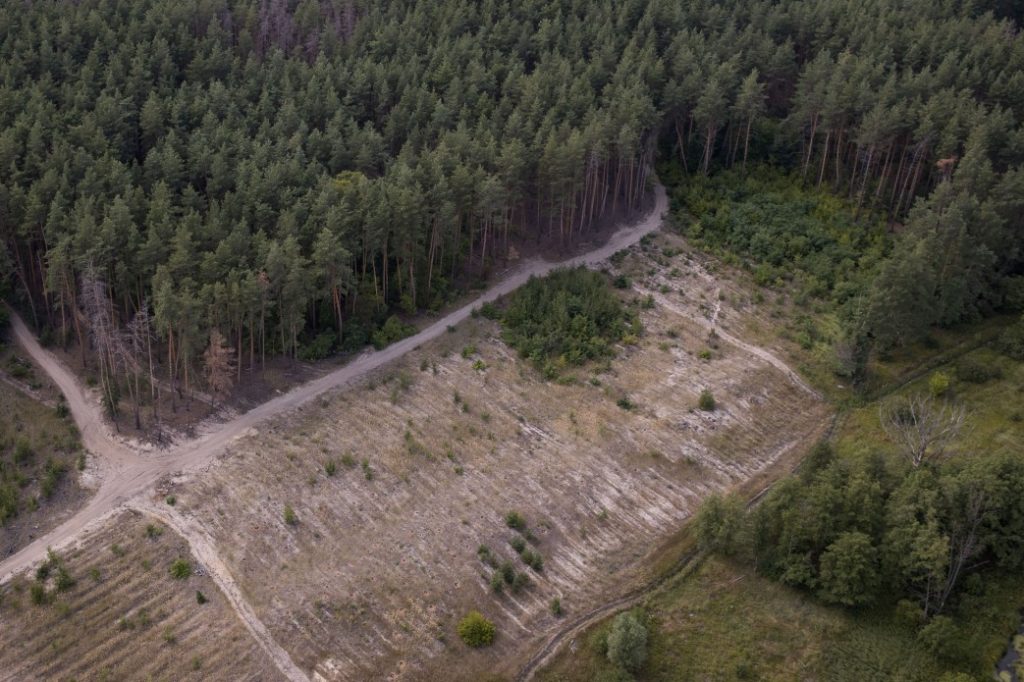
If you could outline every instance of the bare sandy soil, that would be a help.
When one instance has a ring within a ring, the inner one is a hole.
[[[497,326],[482,319],[467,321],[473,308],[552,268],[551,264],[531,260],[472,302],[450,313],[412,337],[296,388],[167,451],[155,452],[116,439],[105,426],[95,399],[14,320],[17,334],[65,394],[86,446],[95,456],[99,490],[80,513],[0,564],[0,581],[9,580],[43,559],[47,546],[88,548],[96,536],[108,532],[125,506],[157,515],[187,541],[266,662],[287,679],[479,679],[492,673],[508,675],[560,621],[548,608],[556,596],[569,614],[613,597],[642,578],[644,559],[672,534],[708,493],[747,479],[819,435],[829,408],[784,362],[779,348],[751,344],[748,329],[759,329],[758,340],[776,338],[771,317],[745,297],[743,288],[708,271],[660,237],[616,263],[634,282],[622,295],[637,306],[648,333],[610,365],[583,370],[565,384],[545,382],[496,338]],[[666,197],[659,191],[653,215],[570,263],[599,264],[658,227]],[[470,651],[455,636],[455,622],[472,607],[496,620],[500,632],[493,648]],[[507,586],[499,596],[490,587],[492,568],[477,557],[481,544],[531,582],[514,595]],[[531,549],[543,556],[543,571],[527,567],[508,543],[517,535],[503,521],[510,510],[525,516]],[[698,394],[707,387],[720,405],[713,413],[696,410]],[[163,501],[171,493],[178,503],[172,508]],[[103,647],[110,637],[95,628]]]
[[[637,346],[627,346],[610,366],[578,372],[571,386],[545,382],[497,338],[498,326],[483,319],[471,321],[381,370],[365,385],[328,395],[294,413],[271,422],[232,445],[220,466],[171,486],[181,513],[202,521],[257,616],[297,665],[317,679],[476,679],[488,672],[510,675],[543,636],[560,626],[548,605],[557,596],[568,614],[613,596],[639,579],[645,557],[688,518],[705,495],[756,474],[790,449],[808,444],[822,429],[828,410],[815,393],[771,351],[747,344],[720,326],[760,314],[755,308],[732,306],[721,281],[681,254],[656,263],[651,252],[628,257],[621,267],[635,274],[635,289],[622,295],[636,301],[653,291],[654,307],[638,305],[647,333]],[[472,652],[457,639],[454,624],[473,607],[497,622],[500,635],[491,649]],[[480,544],[530,577],[532,585],[515,594],[494,595],[490,585],[491,568],[477,558]],[[541,573],[526,567],[508,542],[517,534],[505,526],[504,515],[513,509],[525,517],[544,563]],[[711,389],[720,407],[712,413],[695,409],[703,388]],[[287,504],[299,521],[290,526],[283,516]],[[621,397],[636,405],[629,411],[617,405]]]
[[[182,556],[191,561],[194,569],[205,570],[190,554],[188,544],[157,522],[136,512],[121,512],[113,521],[83,544],[61,558],[75,585],[59,592],[52,577],[47,581],[48,603],[36,606],[29,595],[33,576],[24,576],[0,588],[0,681],[27,682],[38,680],[279,680],[275,667],[263,654],[209,577],[194,574],[183,580],[171,578],[170,563]],[[147,537],[147,527],[151,525],[159,535]],[[208,601],[199,605],[197,591]]]

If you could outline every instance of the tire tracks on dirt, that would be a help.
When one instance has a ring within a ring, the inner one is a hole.
[[[160,521],[187,540],[193,555],[225,596],[240,619],[256,641],[282,674],[291,682],[309,682],[309,676],[295,665],[289,654],[280,646],[249,604],[227,567],[219,557],[213,540],[199,522],[193,518],[188,518],[170,507],[161,507],[151,503],[134,500],[126,505],[129,509],[135,509]]]

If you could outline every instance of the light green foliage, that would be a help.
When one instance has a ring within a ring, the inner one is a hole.
[[[733,554],[740,549],[745,523],[745,507],[741,498],[736,495],[725,496],[718,494],[712,494],[702,503],[695,520],[695,530],[698,542],[702,549],[715,551],[725,555]]]
[[[181,580],[187,579],[192,573],[192,567],[188,560],[180,557],[171,563],[169,571],[173,578]]]
[[[933,397],[941,397],[946,395],[950,387],[950,379],[948,375],[942,372],[936,371],[930,376],[928,384],[929,390]]]
[[[819,570],[820,587],[818,594],[824,601],[849,606],[857,606],[869,603],[873,600],[880,581],[877,552],[869,536],[859,531],[851,531],[841,535],[827,547],[820,559]]]
[[[619,614],[614,620],[607,637],[607,656],[609,661],[630,672],[635,672],[641,669],[647,658],[647,648],[648,632],[637,613],[630,611]]]
[[[703,389],[700,394],[698,400],[698,406],[701,410],[710,412],[715,410],[717,406],[716,400],[710,390],[706,389]]]
[[[478,611],[470,611],[458,624],[457,631],[460,638],[470,647],[477,648],[490,645],[493,641],[496,633],[495,625]]]

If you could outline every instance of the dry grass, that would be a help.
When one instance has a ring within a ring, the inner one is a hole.
[[[568,615],[608,599],[640,579],[644,562],[690,515],[705,495],[756,475],[794,444],[818,433],[829,410],[767,364],[723,342],[704,360],[699,355],[710,345],[706,330],[690,316],[638,305],[647,334],[607,367],[578,372],[571,385],[548,384],[497,339],[497,326],[480,318],[413,354],[373,382],[331,395],[238,441],[221,464],[194,481],[175,485],[178,508],[203,520],[256,612],[299,666],[326,679],[463,679],[489,672],[510,674],[538,639],[558,626],[547,605],[557,595]],[[481,543],[529,574],[533,584],[518,594],[494,595],[489,585],[490,569],[476,558]],[[455,636],[455,622],[474,607],[498,624],[498,638],[490,649],[470,651]],[[503,521],[510,509],[525,516],[545,563],[542,574],[527,570],[508,543],[514,534]],[[717,285],[703,273],[679,303],[696,316]],[[696,410],[698,395],[707,386],[720,406],[714,413]],[[650,269],[698,271],[678,256]],[[737,321],[745,314],[724,302],[723,312]],[[285,504],[294,510],[298,523],[285,523]],[[337,462],[333,477],[325,472],[326,461]]]
[[[0,602],[0,679],[5,680],[197,680],[220,679],[243,680],[273,680],[279,677],[209,577],[194,575],[182,580],[172,578],[169,565],[179,557],[189,557],[187,544],[168,529],[151,538],[145,529],[153,522],[135,512],[123,512],[62,558],[76,585],[58,592],[52,576],[48,581],[48,603],[36,606],[29,595],[34,580],[26,575],[3,587]],[[208,601],[199,605],[196,593],[200,591]]]
[[[54,407],[43,404],[8,383],[0,381],[0,483],[18,495],[17,514],[0,527],[0,553],[7,555],[31,541],[31,537],[52,528],[83,504],[88,494],[79,485],[80,444],[77,431],[70,417],[59,418]],[[52,461],[51,472],[51,491],[46,488],[47,467]],[[32,374],[24,380],[36,383],[37,370],[31,369]],[[27,445],[30,456],[19,455],[17,451]],[[40,385],[40,395],[46,389]]]

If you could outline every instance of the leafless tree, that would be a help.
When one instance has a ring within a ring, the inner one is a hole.
[[[207,382],[213,394],[220,398],[224,398],[230,391],[234,382],[234,350],[225,344],[225,340],[219,330],[213,329],[210,335],[210,343],[204,354],[205,371]]]
[[[152,349],[153,334],[152,321],[147,302],[144,298],[142,304],[129,323],[126,332],[125,346],[131,351],[131,365],[134,369],[136,402],[136,422],[139,429],[139,395],[138,378],[144,364],[147,367],[153,413],[153,419],[157,420],[158,387],[154,372]]]
[[[977,555],[982,546],[978,534],[985,510],[986,495],[982,489],[976,488],[969,491],[962,507],[962,514],[954,524],[949,537],[949,549],[950,553],[948,567],[945,578],[936,596],[936,603],[932,609],[926,608],[926,612],[937,613],[943,610],[969,560]]]
[[[898,445],[913,467],[917,468],[927,462],[935,462],[946,457],[948,445],[962,432],[966,417],[966,409],[961,405],[954,405],[947,401],[938,402],[928,394],[917,394],[912,396],[883,404],[880,408],[880,421],[887,435]]]
[[[97,354],[100,378],[100,384],[105,404],[112,417],[117,417],[117,390],[116,375],[119,362],[117,350],[119,346],[116,327],[111,312],[109,299],[106,290],[106,285],[91,267],[82,274],[80,283],[81,293],[80,300],[89,328],[91,338]]]

